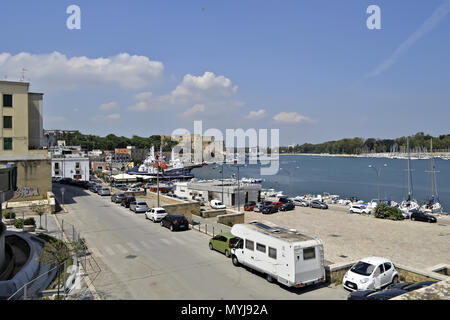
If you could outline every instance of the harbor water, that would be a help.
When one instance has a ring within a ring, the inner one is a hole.
[[[375,168],[381,168],[379,179],[380,194],[383,199],[389,197],[393,200],[399,202],[407,197],[407,160],[403,159],[312,156],[294,155],[279,156],[279,170],[276,175],[268,176],[260,176],[260,164],[242,164],[239,170],[240,178],[262,178],[262,188],[272,188],[291,197],[307,194],[321,194],[325,192],[338,195],[342,198],[356,197],[365,201],[378,198],[377,183],[377,174]],[[411,160],[412,187],[413,197],[420,203],[430,198],[432,181],[431,172],[431,160]],[[445,212],[450,212],[450,161],[436,158],[435,162],[437,193]],[[223,166],[211,164],[191,171],[197,179],[220,179],[223,175],[219,172]],[[237,177],[237,169],[235,165],[224,164],[224,178]]]

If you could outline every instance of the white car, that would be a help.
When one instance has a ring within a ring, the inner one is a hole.
[[[151,208],[150,210],[145,213],[145,218],[152,220],[154,222],[158,222],[165,218],[166,215],[167,217],[167,211],[163,208]]]
[[[167,217],[167,211],[163,208],[151,208],[150,210],[145,213],[145,218],[148,219],[152,220],[154,222],[158,222],[165,218],[166,215]]]
[[[104,188],[99,188],[98,191],[98,195],[103,196],[109,196],[111,195],[110,190],[111,189],[107,188],[103,187]]]
[[[262,203],[260,203],[254,206],[254,210],[252,211],[257,212],[261,212],[263,208],[264,207]]]
[[[385,258],[377,257],[368,257],[357,262],[343,277],[343,285],[345,289],[352,291],[373,289],[378,290],[389,285],[398,283],[398,273],[395,268],[395,267],[391,261]]]
[[[216,209],[226,209],[226,207],[221,201],[217,200],[211,200],[210,204],[211,208]]]
[[[309,206],[309,202],[305,200],[296,198],[295,197],[292,201],[292,203],[296,206],[308,207]]]
[[[148,211],[148,207],[146,202],[144,201],[134,201],[136,202],[131,202],[129,208],[130,210],[136,212],[134,213],[146,212]]]
[[[371,212],[371,210],[364,205],[353,205],[349,208],[349,212],[352,213],[366,214],[370,214]]]
[[[129,188],[125,191],[128,192],[138,192],[141,190],[138,188],[132,187],[130,188]]]
[[[149,219],[153,221],[154,222],[160,222],[163,218],[167,216],[167,214],[168,214],[164,208],[152,208],[147,212],[145,213],[146,217],[146,219]]]

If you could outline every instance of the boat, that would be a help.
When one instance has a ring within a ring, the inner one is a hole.
[[[436,173],[435,169],[433,153],[433,149],[432,138],[431,141],[431,158],[430,156],[431,162],[431,171],[425,171],[431,174],[431,197],[421,207],[422,210],[428,213],[442,213],[442,206],[439,201],[439,198],[437,188],[435,173]]]
[[[417,209],[421,208],[420,207],[418,203],[413,197],[412,180],[412,176],[411,172],[412,172],[410,161],[411,159],[410,155],[409,142],[409,138],[407,138],[407,150],[408,154],[407,161],[407,191],[408,195],[406,200],[404,200],[400,203],[399,208],[402,212],[407,213],[412,210]]]

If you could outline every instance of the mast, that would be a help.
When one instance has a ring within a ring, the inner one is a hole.
[[[409,137],[407,137],[407,145],[408,159],[407,163],[408,179],[408,200],[411,200],[412,198],[412,181],[410,163],[410,154],[409,141]]]
[[[434,162],[433,149],[432,138],[431,140],[431,171],[432,195],[432,199],[436,198],[435,197],[435,173]]]

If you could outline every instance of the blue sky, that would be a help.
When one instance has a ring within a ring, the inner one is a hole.
[[[424,1],[249,1],[23,1],[17,0],[4,3],[0,12],[2,46],[0,50],[0,79],[17,80],[23,67],[27,69],[25,77],[31,81],[32,90],[44,92],[44,127],[48,129],[80,129],[83,133],[149,136],[153,134],[171,134],[172,130],[183,127],[193,131],[193,120],[203,120],[203,128],[279,128],[281,144],[318,142],[356,136],[386,138],[411,134],[421,131],[437,135],[448,133],[448,122],[440,120],[450,118],[450,40],[450,5],[448,0]],[[66,25],[66,8],[73,3],[81,7],[81,30],[67,30]],[[381,8],[381,30],[369,30],[366,26],[366,8],[373,3]],[[393,61],[379,74],[367,76],[392,57]],[[442,9],[442,15],[436,14],[437,7]]]

